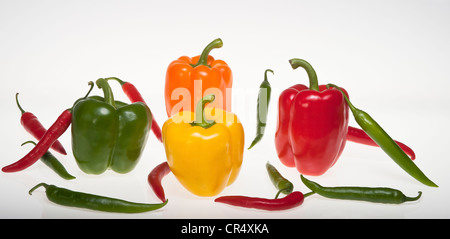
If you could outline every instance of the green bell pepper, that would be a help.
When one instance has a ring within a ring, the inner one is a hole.
[[[104,172],[109,168],[118,173],[127,173],[134,169],[142,153],[145,146],[149,131],[151,129],[152,115],[150,110],[147,105],[141,102],[129,104],[114,100],[112,91],[106,79],[101,78],[96,81],[97,86],[103,90],[104,98],[97,96],[92,96],[77,102],[73,108],[72,125],[71,129],[72,133],[72,146],[73,154],[80,169],[86,173],[91,174],[100,174]]]

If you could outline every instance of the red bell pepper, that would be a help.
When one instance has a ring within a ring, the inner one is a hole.
[[[290,63],[293,69],[300,67],[305,69],[309,77],[310,87],[300,84],[295,85],[283,91],[279,98],[279,113],[275,141],[277,153],[282,163],[289,167],[296,167],[299,172],[306,175],[318,176],[326,172],[329,168],[333,166],[341,154],[346,144],[349,118],[349,108],[343,96],[339,90],[335,88],[326,89],[326,85],[318,85],[317,75],[315,71],[309,63],[300,59],[290,59]]]

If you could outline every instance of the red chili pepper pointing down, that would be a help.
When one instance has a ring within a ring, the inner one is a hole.
[[[44,127],[38,119],[33,113],[25,111],[21,106],[19,102],[18,97],[19,93],[16,93],[16,103],[22,114],[21,115],[21,119],[20,121],[25,130],[38,140],[40,140],[47,130]],[[61,143],[57,140],[51,146],[52,149],[64,155],[66,155],[67,154],[64,148]]]
[[[144,100],[142,96],[135,86],[132,83],[123,81],[115,77],[108,77],[110,78],[106,78],[106,80],[116,80],[122,87],[123,92],[124,92],[132,103],[139,102],[143,102],[143,103],[148,105]],[[151,128],[154,134],[161,143],[162,141],[162,135],[161,130],[152,113],[152,121]]]

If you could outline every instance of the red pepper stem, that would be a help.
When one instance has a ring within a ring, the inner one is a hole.
[[[216,123],[214,120],[207,120],[205,114],[205,105],[214,101],[215,100],[215,96],[214,94],[210,94],[204,97],[199,101],[195,110],[195,120],[189,124],[193,126],[198,126],[202,127],[206,129],[212,126]]]
[[[207,45],[200,56],[199,60],[198,60],[197,64],[191,64],[191,66],[195,68],[196,67],[200,65],[205,65],[209,67],[210,67],[207,63],[208,56],[212,49],[219,48],[223,47],[223,43],[221,39],[219,38],[217,38]]]
[[[122,86],[127,82],[123,81],[116,77],[109,77],[104,80],[115,80]]]
[[[24,114],[26,112],[21,106],[18,100],[18,97],[19,93],[16,93],[16,98],[15,96],[16,100],[16,103],[22,114]]]
[[[101,89],[103,90],[104,96],[104,101],[109,104],[116,108],[115,103],[115,102],[112,90],[109,84],[106,79],[102,78],[101,78],[96,81],[96,85]]]
[[[312,90],[319,91],[319,86],[316,72],[315,71],[311,65],[306,61],[302,59],[294,58],[290,60],[289,61],[293,69],[298,69],[296,68],[301,67],[305,69],[307,73],[309,78],[310,86],[309,88]]]

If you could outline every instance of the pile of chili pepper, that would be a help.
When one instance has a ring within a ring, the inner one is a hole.
[[[29,167],[39,160],[58,139],[68,128],[72,121],[72,107],[63,111],[60,115],[47,131],[43,134],[39,141],[33,149],[27,154],[18,161],[2,168],[2,172],[15,172],[23,170]],[[87,98],[89,94],[93,88],[94,84],[93,82],[89,82],[90,88],[86,95],[83,99]],[[39,126],[35,128],[30,129],[34,130],[41,127]]]

